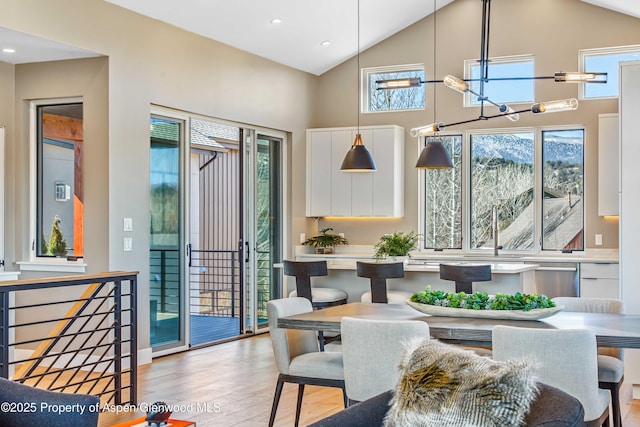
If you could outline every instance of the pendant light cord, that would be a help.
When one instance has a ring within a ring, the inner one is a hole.
[[[433,27],[433,79],[437,78],[436,77],[436,59],[437,41],[436,43],[437,38],[436,19],[437,8],[436,1],[438,0],[434,0]],[[436,97],[437,85],[433,85],[433,121],[435,124],[437,119],[436,108]]]
[[[360,105],[361,87],[360,64],[360,0],[357,0],[357,80],[357,94],[356,98],[357,116],[357,134],[360,135],[360,128],[359,130],[360,122]],[[362,144],[362,140],[360,138],[360,144]]]

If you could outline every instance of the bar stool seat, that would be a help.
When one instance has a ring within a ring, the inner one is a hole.
[[[370,279],[371,290],[363,294],[361,298],[361,302],[376,303],[403,304],[414,294],[410,292],[398,291],[387,291],[387,279],[404,277],[404,265],[402,262],[394,263],[375,263],[357,262],[357,273],[358,277],[364,277]]]
[[[285,275],[292,276],[296,278],[296,290],[292,291],[289,296],[294,297],[298,296],[306,298],[310,300],[314,309],[322,308],[337,305],[346,304],[348,296],[346,292],[339,289],[320,287],[311,288],[311,277],[327,276],[328,273],[326,261],[312,261],[308,262],[292,261],[285,260],[283,263],[283,270]]]
[[[335,303],[342,300],[346,300],[348,296],[347,293],[339,289],[329,288],[311,288],[312,298],[312,302],[317,305],[324,305],[328,304]],[[293,290],[289,295],[289,297],[297,297],[297,290]]]

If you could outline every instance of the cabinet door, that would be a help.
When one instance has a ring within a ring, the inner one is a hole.
[[[619,285],[619,280],[615,279],[581,278],[580,291],[580,297],[585,298],[611,298],[618,299],[620,298]]]
[[[306,174],[307,179],[306,186],[306,215],[315,217],[331,215],[332,200],[332,175],[327,171],[332,163],[332,132],[328,131],[307,131],[306,152],[306,165],[307,169]]]
[[[372,216],[403,216],[404,196],[402,182],[404,155],[402,130],[396,127],[387,127],[373,130],[373,142],[372,146],[375,153],[375,160],[378,171],[373,175]]]
[[[331,207],[330,216],[352,216],[352,173],[340,171],[342,163],[347,152],[350,148],[354,139],[350,130],[335,130],[331,132],[331,162],[316,166],[322,170],[326,177],[331,179]]]
[[[384,174],[384,169],[380,170],[380,156],[376,151],[374,145],[374,131],[370,129],[360,129],[360,133],[362,137],[363,142],[373,157],[377,170],[373,172],[367,172],[347,173],[351,176],[352,182],[352,194],[351,205],[352,209],[351,216],[373,216],[373,181],[374,177],[380,174]],[[352,132],[352,139],[355,138],[356,130]]]
[[[598,143],[598,216],[615,216],[619,214],[619,158],[618,154],[619,138],[619,118],[618,114],[599,114],[599,120]]]

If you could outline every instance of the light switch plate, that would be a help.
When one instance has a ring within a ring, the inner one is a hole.
[[[124,218],[123,223],[123,229],[125,232],[130,231],[133,229],[132,218]]]
[[[602,234],[595,234],[595,245],[602,245]]]
[[[132,251],[133,241],[133,239],[129,237],[125,237],[123,240],[123,247],[124,251]]]

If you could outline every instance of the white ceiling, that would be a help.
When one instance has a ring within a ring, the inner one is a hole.
[[[440,8],[455,0],[361,0],[359,16],[357,0],[180,0],[104,0],[119,6],[252,53],[300,70],[319,75],[352,57],[360,50],[370,47],[432,13],[435,7]],[[95,53],[6,29],[0,28],[0,61],[16,64],[98,56]],[[627,0],[581,0],[588,3],[640,18],[640,2]],[[5,47],[15,48],[17,53],[7,54],[1,51]],[[282,23],[277,25],[271,24],[271,20],[276,17],[282,19]],[[360,19],[360,41],[358,46],[358,15]],[[332,41],[328,47],[319,44],[326,40]]]

